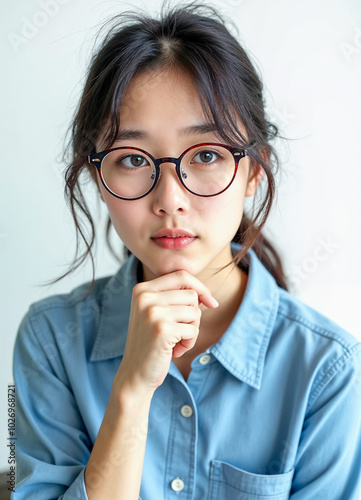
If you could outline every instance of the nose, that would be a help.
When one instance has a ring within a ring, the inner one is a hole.
[[[185,189],[178,177],[174,163],[168,162],[166,161],[161,164],[160,169],[160,176],[156,185],[153,191],[153,210],[157,215],[164,214],[172,215],[176,213],[186,213],[189,209],[189,198],[191,194]]]

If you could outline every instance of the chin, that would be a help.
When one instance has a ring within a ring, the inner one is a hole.
[[[202,265],[197,265],[194,261],[189,263],[189,259],[166,258],[160,263],[150,262],[148,263],[144,260],[140,259],[143,263],[144,268],[147,270],[145,274],[152,274],[155,278],[181,270],[185,270],[190,274],[194,276],[200,273],[203,269]]]

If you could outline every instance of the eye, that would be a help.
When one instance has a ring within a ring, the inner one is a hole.
[[[145,166],[148,164],[147,160],[142,156],[133,154],[135,155],[130,155],[122,157],[120,157],[117,161],[117,163],[129,168],[134,168],[138,167]]]
[[[217,159],[222,158],[220,154],[214,151],[208,150],[203,150],[195,155],[193,161],[201,163],[210,163],[217,160]]]

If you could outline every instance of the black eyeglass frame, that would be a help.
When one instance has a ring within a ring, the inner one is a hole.
[[[228,189],[234,180],[238,170],[239,161],[246,156],[250,156],[248,149],[238,148],[219,143],[205,142],[207,143],[200,143],[187,148],[178,158],[170,157],[155,158],[148,152],[140,148],[129,146],[125,146],[113,148],[100,152],[88,155],[88,163],[91,165],[96,167],[101,181],[106,190],[114,196],[120,199],[128,201],[132,201],[140,199],[148,195],[155,187],[161,174],[160,165],[163,163],[174,163],[177,175],[183,187],[192,194],[202,197],[211,197],[219,195]],[[180,166],[182,158],[190,151],[201,146],[220,146],[230,151],[234,157],[235,163],[235,168],[233,176],[229,183],[224,189],[217,193],[209,195],[205,195],[199,194],[193,191],[186,186],[183,180]],[[111,152],[117,150],[122,150],[124,149],[130,149],[138,151],[144,154],[151,159],[155,166],[155,176],[152,185],[146,193],[134,198],[126,198],[119,195],[114,192],[108,187],[103,178],[101,168],[103,159]],[[248,146],[251,147],[255,145],[255,140]]]

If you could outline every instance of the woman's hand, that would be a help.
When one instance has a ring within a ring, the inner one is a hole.
[[[113,389],[119,383],[141,390],[146,394],[152,394],[163,382],[168,372],[172,356],[179,357],[194,346],[198,337],[201,314],[200,304],[213,309],[219,305],[212,296],[208,288],[196,278],[184,270],[180,270],[146,282],[138,283],[133,290],[127,340],[123,359],[113,383]]]

